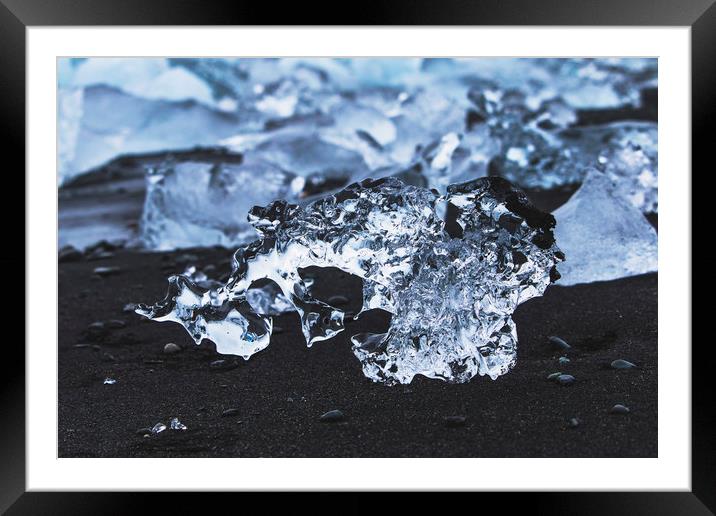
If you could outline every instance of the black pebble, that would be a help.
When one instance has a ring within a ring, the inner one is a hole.
[[[121,269],[118,267],[96,267],[93,272],[97,275],[101,277],[106,277],[114,274],[118,274],[119,273]]]
[[[571,346],[565,341],[559,337],[555,336],[549,336],[548,339],[550,343],[559,349],[563,350],[567,350],[571,349]]]
[[[611,408],[610,412],[613,414],[626,414],[630,413],[630,409],[629,408],[625,406],[620,404],[616,404]]]
[[[111,329],[118,329],[123,328],[127,325],[124,321],[120,320],[110,320],[105,322],[105,327]]]
[[[332,410],[327,412],[320,416],[319,420],[322,422],[333,422],[342,421],[345,417],[342,411],[338,410]]]
[[[239,362],[235,360],[228,360],[221,359],[213,361],[209,364],[210,369],[217,371],[226,371],[234,369],[239,366]]]
[[[466,417],[457,415],[455,416],[447,416],[443,418],[445,425],[449,427],[460,427],[465,426],[466,422]]]

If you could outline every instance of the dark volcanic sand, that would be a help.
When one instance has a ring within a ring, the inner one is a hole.
[[[59,264],[59,457],[164,457],[168,456],[251,457],[263,456],[320,457],[657,457],[657,274],[574,287],[550,287],[545,296],[521,305],[515,315],[519,337],[518,362],[513,371],[495,381],[479,376],[468,384],[454,385],[419,377],[407,386],[386,387],[366,379],[350,349],[349,335],[377,321],[354,322],[338,337],[307,348],[300,337],[297,316],[289,313],[275,321],[284,331],[274,336],[269,347],[231,370],[217,371],[208,365],[219,357],[208,342],[198,348],[178,324],[152,322],[121,310],[127,302],[152,302],[164,296],[168,273],[183,271],[182,252],[158,254],[123,251],[106,260]],[[193,265],[223,264],[217,274],[228,271],[229,250],[187,251],[198,256]],[[168,431],[147,438],[135,432],[175,416],[188,426],[187,432]],[[90,323],[115,319],[125,320],[127,326],[90,339],[85,330]],[[549,335],[559,335],[572,345],[569,365],[558,365],[559,352],[546,342]],[[333,274],[327,283],[336,291],[355,291],[355,282],[341,274]],[[546,380],[548,374],[559,371],[576,376],[576,383],[565,387]],[[320,414],[338,408],[347,416],[343,422],[325,423],[318,420]],[[620,357],[640,365],[636,370],[616,371],[608,363]],[[101,279],[91,272],[98,266],[120,266],[121,273]],[[442,418],[458,415],[467,417],[465,426],[448,427]],[[186,348],[176,355],[166,355],[161,351],[169,341]],[[608,410],[618,402],[632,409],[629,415],[612,415]],[[568,428],[567,421],[576,416],[582,423],[576,428]],[[105,376],[119,380],[115,385],[102,385]],[[235,416],[222,417],[223,410],[237,408]],[[76,348],[78,342],[99,346]]]

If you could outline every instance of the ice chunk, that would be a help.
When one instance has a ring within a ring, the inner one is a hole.
[[[254,238],[256,232],[246,219],[246,214],[251,207],[257,204],[264,204],[278,198],[290,198],[297,199],[306,181],[282,170],[273,165],[257,160],[240,163],[218,164],[194,161],[170,162],[149,171],[147,177],[147,190],[141,225],[141,238],[144,246],[150,249],[165,250],[191,246],[234,245]]]
[[[182,431],[187,430],[187,426],[182,423],[178,418],[175,417],[170,420],[170,428],[173,430],[178,431]]]
[[[605,174],[592,169],[579,189],[566,204],[557,209],[554,213],[557,223],[555,234],[560,246],[568,256],[568,260],[560,266],[561,284],[568,285],[598,281],[610,280],[657,270],[657,233],[640,211],[621,196],[612,182]]]
[[[658,161],[657,142],[658,136],[657,125],[652,123],[623,123],[612,125],[613,130],[609,135],[608,146],[602,150],[598,158],[599,166],[616,184],[616,192],[629,200],[632,205],[646,213],[654,213],[658,211]]]
[[[393,314],[386,333],[365,333],[352,337],[354,354],[360,359],[365,376],[386,384],[409,383],[416,374],[456,382],[466,382],[478,374],[495,378],[509,371],[516,359],[517,334],[511,315],[518,304],[543,293],[544,289],[559,276],[555,265],[564,258],[553,237],[554,218],[535,209],[522,194],[501,178],[483,178],[449,187],[444,197],[429,189],[406,185],[395,177],[353,184],[337,194],[323,198],[303,207],[276,200],[264,208],[254,207],[249,216],[261,239],[236,250],[232,276],[224,287],[215,291],[202,289],[185,276],[171,276],[167,298],[151,307],[141,305],[136,312],[156,320],[182,323],[197,343],[206,338],[215,341],[219,353],[236,354],[247,358],[269,345],[273,319],[255,312],[246,294],[254,281],[268,279],[275,282],[300,316],[302,331],[308,345],[330,338],[344,330],[345,311],[313,297],[298,271],[309,266],[336,267],[363,279],[363,306],[356,318],[368,310],[381,309]],[[448,213],[446,221],[438,213]]]
[[[62,181],[98,166],[120,155],[168,150],[188,149],[198,146],[210,146],[238,132],[241,127],[254,127],[250,112],[242,116],[220,112],[192,101],[177,102],[139,98],[106,86],[92,86],[83,90],[61,91],[58,128],[69,128],[69,132],[61,137],[60,148],[60,172]]]

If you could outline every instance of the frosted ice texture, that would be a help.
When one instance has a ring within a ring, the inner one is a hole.
[[[560,246],[569,258],[560,268],[561,277],[560,284],[567,285],[609,280],[656,271],[658,259],[657,233],[640,211],[619,194],[617,188],[606,174],[591,169],[581,186],[568,202],[553,213],[557,221],[555,234]]]
[[[308,345],[330,338],[345,329],[344,311],[312,297],[298,270],[309,266],[336,267],[363,279],[363,306],[356,318],[368,310],[381,309],[393,314],[388,332],[353,335],[353,350],[368,378],[389,384],[410,382],[416,374],[454,382],[466,382],[479,373],[494,379],[510,370],[516,359],[517,334],[511,315],[519,304],[542,293],[559,276],[555,265],[564,258],[553,237],[554,218],[535,209],[522,194],[501,178],[483,178],[449,187],[444,197],[429,189],[406,185],[395,177],[353,184],[338,193],[301,207],[281,200],[250,211],[249,218],[260,239],[239,248],[234,255],[233,272],[225,287],[205,290],[183,275],[170,277],[167,297],[151,307],[141,305],[136,312],[159,321],[174,321],[183,325],[198,344],[205,337],[215,342],[218,351],[247,358],[269,345],[273,323],[270,316],[256,313],[246,297],[253,281],[272,279],[299,314],[303,335]]]

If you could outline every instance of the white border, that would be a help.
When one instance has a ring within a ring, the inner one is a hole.
[[[28,54],[27,199],[27,255],[27,490],[62,489],[205,490],[259,489],[367,489],[598,490],[690,489],[690,241],[690,28],[656,28],[166,28],[82,28],[30,27],[27,31]],[[659,56],[660,219],[659,224],[659,459],[78,459],[57,459],[56,410],[56,343],[57,312],[47,301],[56,298],[56,230],[57,198],[55,174],[56,56],[216,56],[221,55],[290,56]],[[177,469],[189,475],[156,474]]]

